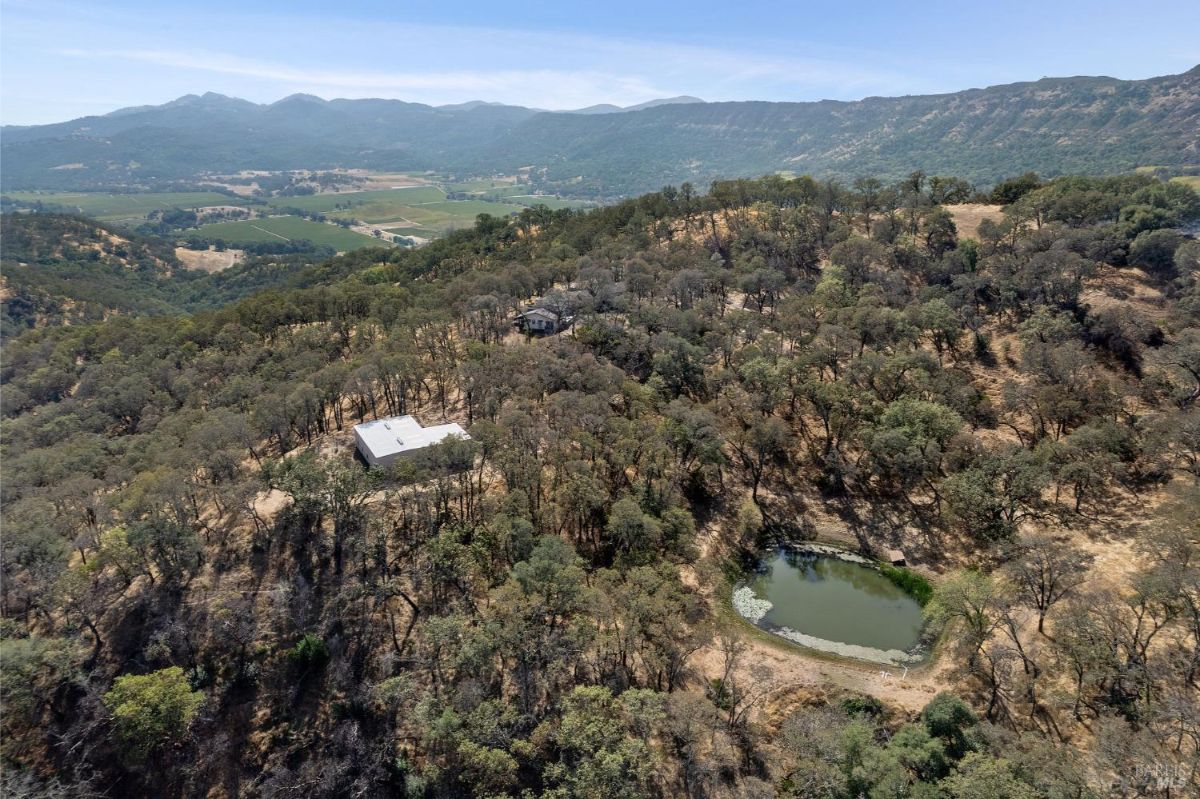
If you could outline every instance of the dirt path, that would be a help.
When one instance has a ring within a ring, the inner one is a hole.
[[[272,231],[263,228],[257,225],[252,225],[250,226],[260,231],[276,237],[285,241],[289,242],[292,241],[288,238]]]

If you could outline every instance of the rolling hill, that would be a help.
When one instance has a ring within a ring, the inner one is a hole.
[[[187,268],[178,256],[173,241],[138,234],[84,217],[51,213],[0,214],[0,238],[5,243],[0,268],[0,339],[6,340],[30,329],[94,323],[118,316],[157,316],[178,315],[235,301],[261,290],[284,284],[311,265],[310,255],[281,255],[247,259],[215,274]],[[315,228],[326,228],[338,235],[357,236],[349,231],[294,219]]]
[[[545,186],[584,197],[616,197],[688,180],[702,185],[715,178],[789,171],[848,178],[868,174],[894,178],[916,169],[955,174],[983,184],[1030,169],[1049,175],[1074,172],[1117,173],[1148,165],[1200,165],[1200,69],[1136,82],[1100,77],[1053,78],[939,95],[796,103],[748,102],[674,102],[618,113],[551,113],[515,106],[480,104],[439,108],[394,100],[328,100],[297,94],[266,106],[214,94],[186,96],[161,106],[138,107],[57,124],[3,129],[4,188],[88,188],[152,185],[195,178],[198,174],[239,170],[353,167],[397,170],[426,169],[489,172],[529,168]]]

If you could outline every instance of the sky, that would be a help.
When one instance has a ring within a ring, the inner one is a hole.
[[[0,0],[0,123],[38,125],[211,91],[267,103],[300,91],[328,98],[386,97],[437,105],[478,99],[550,109],[576,108],[598,103],[628,105],[686,93],[707,100],[803,101],[946,92],[1050,76],[1099,75],[1136,79],[1183,72],[1200,63],[1200,1],[1124,2],[1057,0],[989,2],[826,2],[567,0],[537,3],[458,0],[452,2],[264,0],[130,1]]]

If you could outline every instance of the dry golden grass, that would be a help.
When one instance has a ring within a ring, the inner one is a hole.
[[[244,255],[244,251],[231,249],[222,251],[210,250],[194,250],[180,247],[175,250],[176,257],[189,269],[213,273],[225,270],[240,261]]]
[[[1167,304],[1163,293],[1143,270],[1135,268],[1121,268],[1105,267],[1094,277],[1086,281],[1081,297],[1083,303],[1097,311],[1119,308],[1127,309],[1149,320],[1160,322],[1167,316]]]
[[[988,218],[998,221],[1002,218],[1002,206],[987,204],[968,204],[945,206],[953,217],[958,233],[959,238],[969,238],[978,239],[978,227],[983,220]]]

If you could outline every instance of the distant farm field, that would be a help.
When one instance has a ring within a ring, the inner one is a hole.
[[[468,200],[466,201],[447,201],[410,206],[404,210],[403,218],[395,220],[399,224],[422,228],[435,232],[444,232],[451,229],[460,229],[472,226],[477,216],[484,213],[502,217],[516,213],[521,210],[519,206],[508,204],[482,201]]]
[[[384,229],[390,233],[402,236],[410,237],[429,238],[431,233],[428,229],[416,227],[389,227]]]
[[[286,241],[307,240],[319,245],[331,246],[340,251],[348,251],[373,246],[390,246],[378,239],[333,225],[314,222],[293,216],[282,216],[240,221],[215,223],[200,226],[194,235],[211,240],[220,239],[231,244],[243,244]]]
[[[489,199],[498,199],[509,195],[529,193],[528,185],[505,184],[483,181],[473,181],[459,184],[450,184],[446,187],[448,191],[466,193]]]
[[[346,212],[364,221],[372,221],[367,214],[376,215],[414,204],[443,201],[446,194],[437,186],[416,186],[409,188],[404,188],[351,192],[341,192],[289,197],[273,197],[267,203],[274,207],[290,207],[316,213]]]
[[[233,243],[251,243],[300,238],[331,245],[342,251],[380,242],[365,235],[295,217],[288,210],[309,214],[321,214],[335,220],[352,220],[383,229],[431,239],[449,231],[471,227],[480,213],[503,217],[520,212],[522,208],[543,205],[553,209],[591,207],[593,203],[531,194],[529,184],[516,184],[499,178],[446,184],[446,188],[427,184],[416,186],[266,198],[262,200],[239,199],[215,192],[189,192],[114,194],[74,192],[11,192],[4,196],[26,202],[37,202],[64,208],[104,221],[137,224],[151,212],[173,208],[190,209],[214,206],[239,205],[272,210],[278,217],[203,225],[195,235],[205,238],[220,238]],[[446,191],[467,195],[467,199],[448,200]]]
[[[553,196],[520,194],[506,196],[503,201],[528,207],[543,205],[553,210],[558,210],[566,208],[578,209],[595,207],[595,203],[578,200],[571,200]]]
[[[592,207],[594,203],[576,200],[569,200],[557,197],[532,194],[530,186],[526,184],[500,184],[496,182],[475,181],[467,183],[451,184],[447,186],[448,191],[466,193],[482,199],[530,207],[537,205],[544,205],[552,209]]]
[[[450,191],[460,191],[465,192],[488,191],[519,188],[514,179],[510,178],[501,178],[499,179],[484,179],[447,184],[446,188]]]
[[[83,215],[109,222],[141,219],[151,212],[175,208],[184,209],[237,204],[237,199],[215,192],[180,192],[117,194],[82,192],[8,192],[4,195],[14,200],[31,203],[36,202],[69,208]]]
[[[343,192],[295,197],[281,197],[268,200],[269,205],[278,209],[297,208],[312,213],[321,213],[336,219],[351,219],[387,229],[403,228],[423,237],[436,236],[449,230],[470,227],[481,212],[502,217],[518,212],[524,207],[545,201],[552,207],[565,207],[555,203],[567,203],[556,198],[508,197],[504,194],[527,192],[528,187],[498,186],[487,190],[486,199],[448,200],[441,187],[428,186],[355,192]],[[461,191],[464,184],[451,184],[450,191]]]

